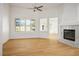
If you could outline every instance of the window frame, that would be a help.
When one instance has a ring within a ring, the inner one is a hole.
[[[35,22],[36,23],[36,21],[36,20],[35,19],[29,19],[23,18],[19,18],[20,21],[21,19],[25,20],[25,24],[24,27],[25,27],[24,31],[20,31],[22,29],[18,28],[21,29],[18,31],[16,29],[16,19],[18,18],[15,18],[15,32],[34,32],[36,31],[36,25],[35,23],[35,31],[32,31],[32,27],[31,29],[32,25],[31,27],[32,23],[31,25],[32,20],[34,20]],[[26,25],[26,20],[30,20],[30,25]],[[30,26],[30,31],[26,31],[26,26]]]

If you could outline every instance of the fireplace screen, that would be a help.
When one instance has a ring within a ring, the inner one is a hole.
[[[75,41],[75,30],[73,29],[64,29],[64,33],[63,31],[64,35],[64,39],[71,40],[71,41]]]

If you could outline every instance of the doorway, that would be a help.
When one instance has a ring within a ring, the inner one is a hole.
[[[54,17],[56,18],[49,18],[49,38],[52,39],[57,39],[58,37],[58,17]]]

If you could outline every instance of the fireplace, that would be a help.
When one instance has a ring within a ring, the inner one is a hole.
[[[63,35],[64,39],[72,41],[75,41],[75,29],[64,29],[64,33],[63,31],[64,34]]]

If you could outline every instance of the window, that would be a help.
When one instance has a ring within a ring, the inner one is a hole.
[[[16,30],[17,32],[21,31],[25,31],[25,20],[23,19],[16,18]]]
[[[40,31],[47,31],[47,19],[45,18],[41,19],[40,20]]]
[[[35,19],[24,19],[16,18],[16,32],[25,32],[25,31],[27,32],[31,31],[35,31],[36,26],[35,25]]]
[[[30,26],[31,20],[28,20],[27,18],[26,23],[26,31],[30,31]]]
[[[36,29],[34,28],[36,28],[35,24],[35,20],[33,18],[31,21],[31,31],[35,31]]]

